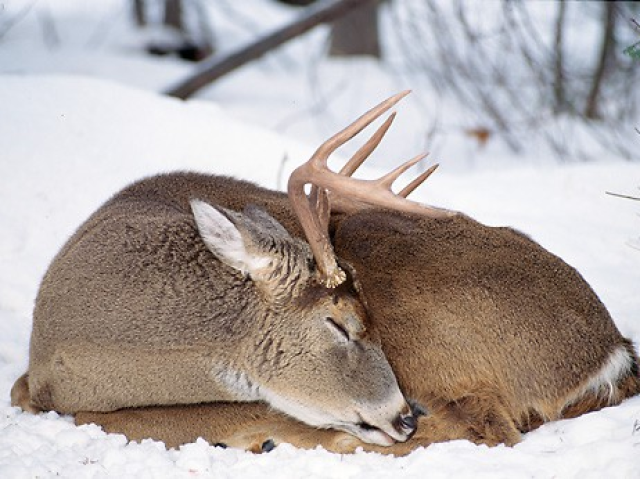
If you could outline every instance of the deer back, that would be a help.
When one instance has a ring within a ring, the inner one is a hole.
[[[372,320],[381,334],[384,349],[407,396],[422,399],[438,397],[452,399],[460,398],[479,388],[488,388],[499,394],[516,422],[525,421],[532,410],[546,420],[560,417],[565,407],[587,391],[607,397],[613,394],[617,382],[638,369],[630,342],[622,337],[601,301],[576,270],[526,236],[510,228],[488,227],[464,215],[447,218],[428,218],[381,211],[367,211],[340,219],[334,236],[336,251],[356,268],[367,296]],[[640,383],[636,380],[634,387],[637,393]]]

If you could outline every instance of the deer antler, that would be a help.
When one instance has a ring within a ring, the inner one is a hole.
[[[434,171],[434,166],[414,180],[397,195],[391,189],[394,182],[401,174],[424,158],[425,154],[419,155],[376,180],[358,180],[349,177],[360,166],[377,146],[395,118],[395,113],[390,116],[352,157],[339,173],[332,172],[327,165],[328,157],[339,147],[351,139],[410,92],[404,91],[389,98],[367,112],[351,124],[322,144],[307,162],[300,166],[291,174],[288,184],[288,193],[293,207],[300,221],[324,281],[327,287],[336,287],[345,280],[345,274],[338,266],[334,251],[328,236],[328,226],[330,210],[327,192],[331,192],[340,205],[342,210],[349,210],[369,206],[376,206],[434,217],[451,216],[451,212],[426,206],[407,200],[406,197]],[[306,194],[304,188],[306,184],[312,184],[312,189],[309,199]]]

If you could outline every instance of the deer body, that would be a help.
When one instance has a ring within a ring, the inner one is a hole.
[[[524,235],[510,228],[488,227],[464,215],[434,219],[382,210],[367,210],[359,213],[332,216],[332,237],[337,254],[355,267],[364,291],[373,327],[380,333],[383,349],[405,395],[427,409],[413,439],[386,448],[365,444],[339,432],[315,430],[257,404],[220,404],[124,410],[107,414],[82,413],[77,416],[77,423],[96,422],[111,432],[122,432],[132,439],[153,437],[173,446],[202,437],[212,441],[255,450],[268,439],[311,448],[320,445],[335,452],[352,452],[358,447],[380,452],[402,454],[439,440],[466,439],[486,444],[517,443],[523,433],[547,421],[574,416],[615,403],[640,392],[637,359],[630,342],[619,333],[606,308],[577,271]],[[301,234],[285,196],[255,186],[233,200],[261,203],[295,234]],[[233,182],[218,183],[218,177],[197,177],[192,186],[206,181],[232,191]]]
[[[392,115],[338,174],[326,170],[327,156],[399,100],[406,92],[386,100],[326,142],[289,179],[289,196],[225,177],[179,173],[150,178],[125,189],[99,210],[61,251],[44,280],[36,307],[28,373],[16,381],[11,402],[26,409],[57,407],[64,412],[78,411],[76,423],[97,422],[110,432],[124,432],[130,439],[157,438],[172,446],[201,437],[256,451],[268,438],[304,447],[320,445],[337,452],[353,452],[357,447],[400,455],[439,440],[466,439],[485,444],[517,444],[521,434],[545,422],[613,405],[640,392],[639,362],[630,342],[620,334],[603,304],[577,271],[521,233],[511,229],[487,227],[466,216],[416,204],[404,198],[431,173],[430,169],[396,195],[390,190],[393,180],[422,157],[415,158],[376,181],[359,181],[347,178],[377,145],[391,123]],[[278,244],[300,262],[257,259],[238,266],[234,250],[226,255],[214,244],[215,228],[207,227],[207,204],[216,206],[241,230],[253,229],[252,221],[262,223],[263,238],[246,246],[244,255]],[[281,304],[293,305],[297,317],[323,318],[334,305],[334,319],[284,342],[288,328],[278,329],[279,318],[291,316]],[[277,350],[275,363],[303,351],[326,358],[322,363],[307,361],[293,374],[280,374],[272,367],[259,376],[260,365]],[[156,268],[152,282],[138,262],[124,253],[149,246],[166,271]],[[161,229],[147,229],[147,221],[130,223],[131,214],[145,216],[150,206],[163,217]],[[107,361],[84,338],[112,338]],[[201,326],[210,313],[206,304],[220,304],[215,332]],[[50,384],[65,384],[69,391],[81,389],[84,405],[74,403],[74,392],[63,397]],[[299,239],[305,233],[323,285],[304,280],[315,276],[311,253]],[[415,436],[415,417],[408,414],[397,383],[420,416]],[[192,318],[166,338],[167,331],[186,310]],[[57,295],[67,292],[66,280],[82,294],[62,302]],[[103,387],[102,377],[118,382],[123,373],[131,382]],[[280,331],[265,338],[249,328],[258,322],[260,331]],[[104,257],[104,235],[117,247]],[[228,356],[227,343],[243,351],[239,358]],[[186,301],[174,302],[177,294],[195,287]],[[227,272],[220,289],[207,283]],[[104,281],[110,294],[89,290]],[[309,424],[333,427],[349,433],[310,428]],[[179,391],[164,389],[178,375]],[[304,424],[270,409],[266,403],[308,424]],[[83,297],[100,298],[101,304],[83,304]],[[249,275],[230,274],[221,262]],[[303,191],[306,182],[314,186],[308,198]],[[125,292],[113,287],[123,282],[131,289]],[[259,281],[279,277],[267,288]],[[161,319],[148,321],[161,306]],[[75,313],[83,324],[68,323]],[[247,313],[248,297],[257,309]],[[136,398],[138,384],[147,399]],[[114,277],[108,261],[117,261]],[[206,288],[193,280],[204,276]],[[149,355],[141,367],[136,360]],[[210,375],[215,381],[201,384]],[[188,406],[165,406],[181,402]]]

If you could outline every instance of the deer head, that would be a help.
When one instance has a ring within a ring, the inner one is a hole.
[[[329,288],[323,282],[323,277],[316,267],[308,244],[290,236],[283,226],[260,208],[248,205],[242,213],[222,208],[216,208],[201,200],[192,200],[191,205],[201,238],[212,254],[240,276],[253,284],[259,297],[261,314],[256,316],[257,324],[246,328],[242,360],[216,368],[216,378],[242,399],[267,401],[270,405],[310,425],[347,431],[367,442],[386,445],[405,440],[416,430],[414,420],[381,349],[378,334],[369,328],[367,315],[354,273],[346,263],[341,270],[347,272],[341,285]]]

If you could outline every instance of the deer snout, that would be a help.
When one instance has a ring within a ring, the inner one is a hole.
[[[393,426],[398,433],[407,440],[413,436],[417,429],[417,419],[411,412],[406,414],[399,414],[396,418],[392,423]]]
[[[386,446],[392,445],[397,442],[404,442],[411,438],[416,431],[418,422],[410,406],[403,399],[403,404],[401,408],[396,408],[394,412],[388,411],[388,415],[382,414],[374,415],[377,417],[368,416],[360,412],[359,416],[363,421],[358,424],[358,432],[353,433],[365,442]]]
[[[406,441],[412,437],[416,431],[418,422],[410,406],[406,402],[405,405],[398,414],[395,415],[390,421],[389,427],[383,430],[397,442],[402,442]]]

